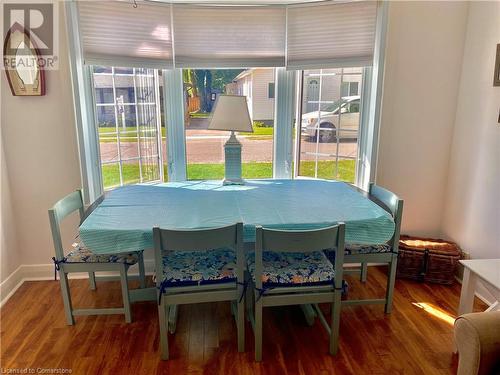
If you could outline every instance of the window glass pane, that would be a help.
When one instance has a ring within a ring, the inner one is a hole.
[[[122,166],[123,179],[123,183],[125,184],[129,184],[141,182],[141,174],[139,161],[125,161]]]
[[[116,93],[116,97],[119,103],[135,103],[134,84],[134,76],[122,76],[118,75],[114,77]]]
[[[133,128],[133,130],[136,130],[137,121],[136,120],[136,113],[137,109],[135,105],[130,105],[122,104],[119,99],[117,103],[118,121],[118,126],[121,131],[125,131],[128,129]]]
[[[126,74],[133,75],[134,73],[134,69],[132,68],[119,67],[115,67],[114,69],[114,73],[117,74]]]
[[[93,81],[95,90],[95,110],[99,136],[101,164],[104,188],[108,189],[118,186],[140,182],[157,181],[162,179],[163,171],[162,161],[165,155],[160,152],[162,148],[160,142],[165,143],[164,136],[164,126],[161,122],[165,117],[160,106],[160,83],[162,78],[157,71],[151,69],[94,67]]]
[[[275,86],[274,82],[272,82],[268,84],[268,98],[272,99],[275,98]]]
[[[119,186],[120,186],[120,166],[118,162],[113,164],[104,164],[101,166],[102,170],[103,184],[105,190]]]
[[[112,73],[112,67],[98,66],[94,66],[93,69],[94,73]]]
[[[106,132],[112,131],[116,131],[115,109],[115,105],[100,105],[95,108],[97,120],[97,124],[99,128],[99,132],[103,131]]]
[[[236,134],[242,145],[242,178],[272,178],[273,137],[274,115],[274,68],[256,68],[254,69],[213,69],[209,70],[195,69],[185,69],[183,72],[186,103],[186,137],[187,175],[188,179],[224,179],[224,145],[230,134],[227,132],[208,129],[210,114],[213,110],[216,99],[220,94],[241,95],[246,96],[250,116],[253,122],[253,133],[246,133]]]
[[[355,169],[358,151],[357,146],[357,140],[359,132],[360,106],[360,99],[359,90],[361,86],[362,74],[362,68],[344,68],[340,69],[306,70],[303,73],[303,82],[301,110],[301,138],[299,144],[298,161],[299,165],[298,174],[302,176],[339,180],[354,182],[355,178]]]
[[[109,104],[113,104],[114,102],[112,75],[106,74],[94,74],[94,90],[95,100],[97,104],[101,104],[105,103]]]
[[[117,162],[120,160],[116,133],[99,133],[100,143],[100,155],[102,164],[113,162]]]

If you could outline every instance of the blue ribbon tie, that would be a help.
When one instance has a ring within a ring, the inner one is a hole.
[[[57,280],[57,271],[61,270],[60,269],[60,265],[61,263],[65,263],[67,260],[67,258],[65,257],[62,258],[64,259],[58,260],[54,257],[52,257],[52,259],[54,263],[54,280]]]
[[[166,292],[167,286],[167,281],[166,279],[161,282],[159,287],[158,288],[159,290],[158,305],[162,305],[161,304],[162,295]]]

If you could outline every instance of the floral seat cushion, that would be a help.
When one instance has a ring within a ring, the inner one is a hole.
[[[345,255],[373,254],[376,253],[387,253],[392,251],[391,245],[385,244],[377,245],[355,244],[346,245],[345,251]],[[324,252],[329,260],[334,264],[335,256],[335,250],[325,250]]]
[[[97,254],[93,253],[81,243],[74,243],[73,246],[73,250],[66,255],[64,262],[67,263],[124,263],[128,265],[133,265],[137,263],[139,259],[139,252],[135,252],[129,253],[108,255],[104,254]]]
[[[345,250],[345,254],[348,255],[365,254],[378,253],[382,253],[391,252],[391,246],[387,244],[376,245],[354,244],[349,244],[351,245],[346,245]]]
[[[267,251],[263,251],[263,264],[262,281],[264,287],[291,286],[306,286],[332,284],[334,280],[334,269],[332,265],[321,251],[306,253],[272,252]],[[250,252],[247,256],[247,263],[248,269],[255,283],[255,256],[254,252]]]
[[[234,250],[227,248],[206,251],[168,251],[163,257],[164,282],[166,287],[171,286],[182,286],[236,282],[236,255]]]

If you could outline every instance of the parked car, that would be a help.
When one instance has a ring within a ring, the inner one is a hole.
[[[302,115],[301,130],[302,135],[308,136],[315,140],[319,137],[319,142],[332,142],[337,139],[356,139],[358,135],[359,123],[360,95],[356,96],[349,96],[343,97],[321,111],[314,111],[306,113]],[[339,116],[340,118],[340,127],[339,124]]]

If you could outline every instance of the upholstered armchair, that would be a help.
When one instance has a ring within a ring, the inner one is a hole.
[[[457,375],[487,375],[500,374],[500,311],[485,312],[465,314],[457,318],[455,322],[455,338],[459,356],[459,362]]]

